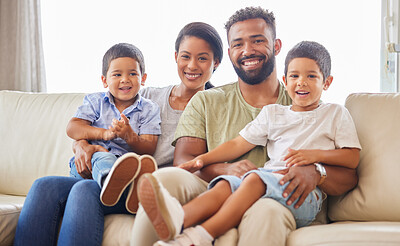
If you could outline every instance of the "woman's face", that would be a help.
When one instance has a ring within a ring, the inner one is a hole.
[[[189,36],[183,38],[180,44],[178,52],[175,52],[175,59],[177,63],[178,73],[182,83],[189,89],[196,90],[203,90],[206,82],[208,82],[212,75],[213,71],[219,64],[219,62],[214,60],[214,54],[209,44],[204,40],[193,36]]]

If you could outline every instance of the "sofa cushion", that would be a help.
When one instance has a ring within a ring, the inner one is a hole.
[[[66,94],[27,93],[8,91],[0,91],[0,134],[1,138],[0,145],[0,193],[14,195],[26,195],[34,180],[40,177],[50,175],[68,175],[69,168],[67,163],[73,154],[72,149],[72,141],[66,134],[66,126],[80,104],[82,104],[84,94]]]
[[[18,220],[19,215],[22,208],[22,205],[26,197],[18,196],[0,195],[0,245],[12,245],[13,239],[14,239],[15,231]]]
[[[362,148],[360,155],[360,161],[357,171],[359,178],[359,182],[356,188],[344,196],[334,197],[330,198],[328,214],[330,219],[334,221],[342,221],[346,220],[359,221],[400,221],[400,180],[399,176],[400,172],[400,94],[388,93],[375,94],[362,93],[350,95],[346,101],[346,106],[349,110],[354,120]]]
[[[352,246],[356,245],[363,246],[372,246],[379,245],[392,246],[399,245],[400,239],[400,222],[339,222],[331,224],[311,226],[300,228],[290,233],[286,246],[308,246],[312,245],[327,246]]]

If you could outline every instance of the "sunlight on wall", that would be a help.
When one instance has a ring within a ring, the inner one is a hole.
[[[283,41],[282,51],[277,57],[278,76],[280,80],[283,74],[284,59],[289,49],[302,40],[310,40],[320,42],[330,51],[332,58],[332,73],[334,80],[332,85],[322,98],[325,102],[334,102],[343,104],[347,95],[353,92],[379,92],[380,8],[380,1],[348,0],[329,1],[325,0],[279,0],[245,1],[235,0],[225,1],[205,0],[199,1],[177,0],[170,1],[158,0],[142,1],[120,0],[109,1],[105,0],[41,0],[43,36],[48,92],[87,92],[104,91],[100,78],[102,57],[106,50],[115,43],[124,42],[133,43],[141,49],[145,57],[148,76],[147,86],[163,86],[179,83],[174,56],[174,42],[179,31],[187,22],[202,21],[210,24],[218,30],[224,42],[224,57],[221,65],[215,73],[211,80],[214,85],[220,85],[235,81],[237,77],[229,61],[224,24],[235,11],[246,6],[261,6],[274,12],[277,25],[277,37]]]

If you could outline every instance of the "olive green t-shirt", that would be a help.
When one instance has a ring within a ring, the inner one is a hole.
[[[184,137],[194,137],[206,140],[208,151],[212,150],[221,144],[236,137],[242,129],[258,115],[261,109],[253,107],[245,101],[240,91],[238,82],[229,84],[196,93],[189,102],[180,118],[175,134],[173,145],[175,145],[177,139]],[[258,146],[232,162],[239,160],[247,159],[261,168],[268,159],[265,146]],[[291,100],[282,83],[280,83],[279,94],[276,104],[291,105]]]

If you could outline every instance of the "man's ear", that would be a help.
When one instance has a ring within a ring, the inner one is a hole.
[[[275,39],[274,46],[275,52],[275,56],[279,54],[281,50],[282,46],[282,41],[279,39]]]
[[[103,85],[104,88],[107,88],[108,86],[107,81],[106,83],[106,78],[103,74],[101,77],[101,78]]]
[[[333,78],[334,77],[330,76],[326,78],[323,88],[325,90],[327,90],[330,86],[333,80]]]
[[[175,61],[177,62],[178,53],[175,51]]]
[[[141,84],[143,87],[145,84],[145,82],[147,78],[147,73],[145,73],[142,75]]]

